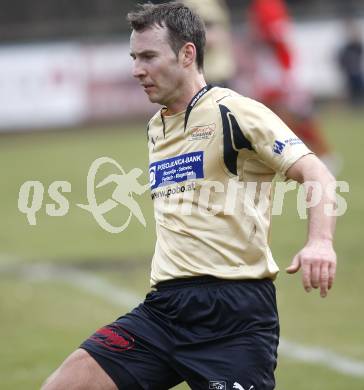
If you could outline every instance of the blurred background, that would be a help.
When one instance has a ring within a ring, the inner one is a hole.
[[[148,160],[146,142],[146,122],[159,107],[150,103],[131,76],[132,63],[129,54],[129,28],[125,20],[127,12],[135,7],[135,1],[97,0],[35,0],[31,1],[2,0],[0,18],[0,242],[0,389],[36,389],[64,358],[97,328],[111,321],[137,304],[149,289],[149,273],[155,238],[152,201],[148,192],[135,197],[146,219],[146,228],[133,216],[127,229],[117,234],[111,234],[100,227],[91,214],[76,205],[87,203],[86,178],[92,162],[103,155],[113,159],[127,172],[139,167],[144,173],[137,179],[143,184],[148,182]],[[287,193],[282,215],[273,217],[272,245],[273,253],[282,271],[276,282],[282,329],[282,338],[277,375],[277,390],[363,390],[364,383],[364,319],[362,274],[364,274],[362,220],[364,209],[362,198],[364,189],[362,184],[364,128],[364,83],[363,79],[364,1],[354,0],[240,0],[184,0],[201,14],[207,27],[206,78],[210,82],[230,87],[242,94],[262,101],[280,115],[341,180],[348,183],[351,191],[342,194],[348,205],[347,211],[338,221],[336,240],[339,264],[337,282],[327,299],[321,300],[316,291],[308,295],[301,288],[300,276],[286,276],[284,269],[305,241],[306,223],[297,213],[297,192]],[[39,181],[29,194],[28,208],[39,191],[35,225],[30,225],[25,214],[18,209],[19,190],[25,181]],[[70,182],[70,191],[64,193],[69,209],[57,201],[49,188],[54,181]],[[111,225],[120,226],[128,219],[128,211],[120,204],[104,216]],[[97,191],[98,201],[110,198],[114,188],[112,183]],[[99,173],[101,179],[108,173],[119,173],[114,164],[107,164]],[[48,215],[52,204],[60,210],[58,217]],[[188,389],[183,383],[178,389]]]

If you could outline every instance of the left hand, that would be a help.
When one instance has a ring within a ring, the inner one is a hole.
[[[307,292],[310,292],[312,288],[320,288],[320,293],[321,297],[326,297],[328,290],[332,288],[336,272],[336,254],[333,248],[331,240],[317,240],[307,243],[303,249],[294,257],[292,263],[286,270],[287,273],[292,274],[296,273],[302,267],[302,282],[304,287]]]

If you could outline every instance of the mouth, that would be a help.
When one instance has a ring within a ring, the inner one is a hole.
[[[151,89],[155,87],[154,86],[153,84],[142,84],[143,87],[145,92],[147,93],[150,92]]]

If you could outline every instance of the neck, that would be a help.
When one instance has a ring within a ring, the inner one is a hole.
[[[205,86],[206,84],[204,77],[202,73],[198,73],[198,75],[189,82],[185,82],[179,91],[179,98],[170,103],[166,104],[167,109],[164,113],[165,116],[172,115],[184,111],[195,94]]]

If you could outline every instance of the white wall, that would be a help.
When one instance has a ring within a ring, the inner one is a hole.
[[[342,46],[345,41],[346,36],[344,28],[341,21],[321,21],[300,23],[295,25],[293,31],[293,41],[295,44],[295,51],[297,63],[297,73],[303,85],[316,96],[326,97],[337,96],[343,93],[344,88],[340,72],[337,63],[337,59],[338,49]],[[364,18],[360,24],[363,40],[364,43]]]
[[[115,118],[122,118],[146,115],[155,111],[158,107],[149,103],[143,91],[131,77],[131,63],[128,42],[87,45],[79,43],[41,44],[0,47],[0,131],[8,130],[72,126],[91,121]],[[342,94],[343,88],[339,70],[336,64],[337,51],[345,38],[341,22],[337,21],[320,22],[296,23],[293,33],[296,51],[297,75],[302,85],[319,97],[334,97]],[[364,19],[361,24],[364,42]]]

